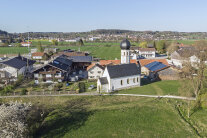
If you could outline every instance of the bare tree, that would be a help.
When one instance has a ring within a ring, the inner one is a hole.
[[[9,104],[2,104],[0,107],[0,136],[1,138],[12,137],[26,137],[28,133],[27,129],[26,118],[25,120],[28,111],[30,110],[31,106],[31,104],[24,104],[16,102],[12,102]]]
[[[188,81],[189,87],[192,87],[193,91],[194,94],[197,100],[201,100],[199,98],[199,96],[204,88],[205,88],[205,83],[207,80],[205,76],[205,72],[207,71],[206,63],[207,59],[207,42],[205,41],[198,41],[195,45],[194,55],[196,56],[196,60],[193,60],[193,61],[188,58],[189,59],[185,59],[183,66],[182,73],[181,75],[183,79],[189,80]],[[186,52],[186,54],[190,54],[188,53]],[[193,56],[192,54],[191,56]]]

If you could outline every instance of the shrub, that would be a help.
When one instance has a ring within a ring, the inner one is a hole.
[[[25,94],[29,91],[25,88],[22,89],[20,94],[23,95],[27,95]]]
[[[78,86],[79,86],[79,92],[85,92],[85,83],[84,82],[80,82]]]

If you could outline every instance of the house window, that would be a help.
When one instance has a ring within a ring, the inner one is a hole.
[[[93,74],[95,72],[92,71],[89,73]]]
[[[101,73],[101,71],[98,71],[98,73]]]
[[[121,85],[123,85],[123,80],[121,80]]]
[[[139,82],[139,78],[137,76],[137,82]]]
[[[127,84],[129,84],[129,79],[127,79]]]
[[[135,78],[133,78],[133,82],[135,83]]]

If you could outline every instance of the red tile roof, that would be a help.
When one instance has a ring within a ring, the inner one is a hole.
[[[160,62],[166,65],[169,65],[166,59],[142,59],[140,60],[139,61],[141,66],[144,66],[155,61]]]
[[[42,52],[34,52],[36,53],[32,53],[32,57],[37,56],[44,56],[44,53]]]
[[[100,65],[104,66],[112,64],[110,65],[117,65],[121,64],[121,60],[101,60],[99,61]],[[131,58],[130,63],[134,63],[138,64],[136,60],[132,59]]]
[[[104,67],[96,63],[92,63],[91,65],[87,67],[87,71],[94,67],[96,65],[103,69],[104,69]]]

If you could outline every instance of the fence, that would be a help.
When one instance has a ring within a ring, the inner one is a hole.
[[[18,92],[11,93],[7,93],[6,96],[14,96],[29,95],[54,95],[69,94],[78,94],[78,92],[74,91],[48,91],[44,92],[46,91],[43,91],[39,92],[27,92],[24,94],[23,94],[20,92],[16,93]]]

